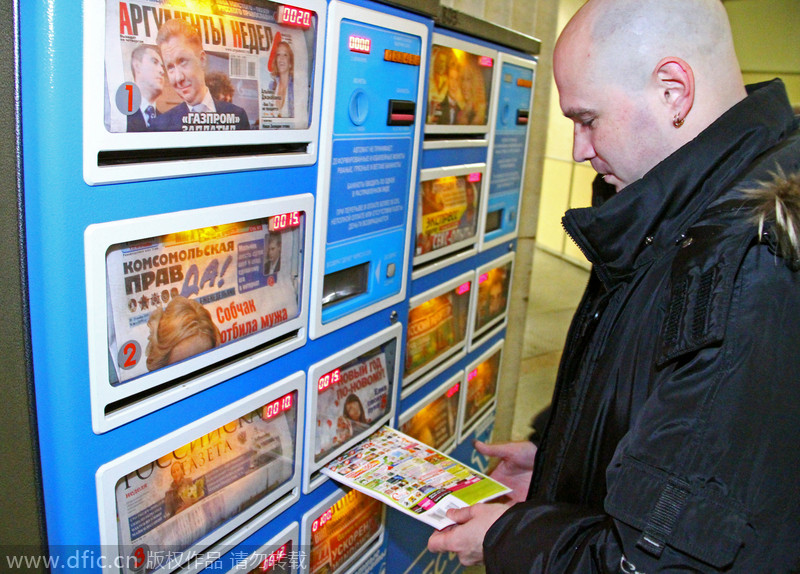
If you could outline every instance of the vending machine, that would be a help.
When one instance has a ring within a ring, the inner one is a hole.
[[[472,447],[474,440],[491,441],[498,386],[502,380],[502,359],[512,281],[524,170],[538,41],[477,20],[442,6],[432,35],[419,189],[414,227],[415,231],[405,345],[404,369],[397,422],[408,435],[436,446],[463,462],[486,472],[489,462]],[[429,553],[426,548],[431,529],[414,527],[412,518],[390,510],[387,519],[390,561],[389,572],[400,574],[415,572],[456,572],[462,570],[455,555]]]
[[[319,475],[319,467],[342,448],[394,420],[399,386],[411,219],[416,189],[427,54],[433,18],[372,2],[237,0],[87,0],[83,3],[43,0],[19,4],[25,250],[31,349],[46,536],[50,554],[87,572],[260,571],[381,571],[385,560],[385,517]],[[356,282],[336,271],[353,267],[366,270]],[[340,295],[363,282],[364,290],[351,298]],[[356,527],[359,544],[346,531]]]

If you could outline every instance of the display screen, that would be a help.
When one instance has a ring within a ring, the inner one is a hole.
[[[502,354],[502,347],[487,359],[478,364],[474,369],[467,373],[467,385],[465,407],[465,425],[470,424],[492,401],[495,397],[500,368],[500,362]]]
[[[261,219],[184,231],[127,243],[112,245],[106,252],[106,276],[108,299],[108,344],[109,362],[114,366],[109,371],[109,384],[117,385],[274,327],[297,317],[300,313],[305,219],[305,212],[292,212]]]
[[[488,114],[494,62],[491,57],[477,55],[458,49],[434,44],[431,53],[431,65],[428,86],[428,100],[426,124],[442,125],[483,126],[488,125]]]
[[[400,431],[423,443],[436,449],[440,450],[455,438],[460,394],[460,383],[455,383],[442,394],[420,410],[407,421],[400,426]]]
[[[383,522],[383,503],[356,490],[351,490],[331,507],[314,519],[311,525],[311,551],[309,573],[314,574],[333,574],[343,571],[369,544],[380,532]]]
[[[265,556],[256,568],[251,569],[247,574],[268,574],[289,573],[294,572],[294,563],[298,562],[296,552],[293,547],[293,541],[289,540],[279,548]]]
[[[142,0],[128,1],[106,0],[105,75],[105,127],[110,133],[220,131],[260,129],[306,129],[310,126],[311,91],[318,18],[315,12],[264,0],[256,3],[240,0],[206,3],[177,0]]]
[[[403,373],[407,376],[446,357],[449,350],[455,348],[465,340],[468,317],[471,282],[466,282],[452,290],[424,302],[409,310],[406,344],[405,369]]]
[[[477,229],[477,215],[480,198],[482,173],[476,172],[468,175],[447,176],[421,182],[417,213],[417,227],[415,255],[419,256],[466,242],[476,237]]]
[[[393,372],[396,341],[393,339],[366,352],[323,375],[318,379],[317,384],[314,460],[318,462],[355,437],[368,431],[391,410],[392,402],[394,373]]]
[[[512,267],[512,261],[508,263],[481,274],[478,280],[478,304],[475,317],[475,331],[477,332],[498,318],[504,315],[507,309]]]
[[[141,549],[147,565],[142,571],[147,572],[166,566],[168,571],[180,565],[167,562],[190,555],[185,551],[206,535],[258,502],[292,478],[295,467],[297,416],[297,391],[293,391],[170,452],[119,479],[115,488],[118,534],[121,548]]]

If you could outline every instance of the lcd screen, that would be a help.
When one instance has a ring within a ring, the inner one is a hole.
[[[472,126],[487,126],[488,116],[494,61],[492,57],[473,53],[460,49],[434,44],[431,53],[431,64],[428,85],[427,125]]]
[[[300,313],[305,212],[289,212],[259,219],[179,232],[110,246],[106,254],[106,286],[108,297],[108,326],[109,384],[121,385],[146,374],[278,326],[297,317]]]
[[[439,251],[445,252],[462,245],[474,243],[477,230],[478,208],[480,201],[482,172],[460,175],[450,175],[421,182],[417,213],[417,223],[415,257]]]
[[[291,573],[296,571],[295,565],[299,562],[298,557],[299,552],[294,547],[293,540],[289,540],[277,549],[264,556],[263,560],[259,562],[258,566],[248,571],[247,574],[268,574]]]
[[[316,12],[265,0],[255,3],[233,0],[211,3],[189,3],[179,0],[141,0],[129,1],[107,0],[106,7],[104,122],[107,132],[183,132],[264,129],[305,129],[309,127],[318,19]]]
[[[471,282],[467,281],[457,287],[418,305],[409,310],[406,344],[405,369],[403,373],[407,376],[448,357],[449,351],[461,345],[465,341],[468,318]]]
[[[263,503],[266,497],[290,481],[294,473],[297,434],[298,392],[293,391],[270,401],[256,409],[153,460],[140,468],[121,477],[116,483],[115,492],[118,538],[121,554],[126,557],[132,549],[143,549],[147,554],[146,573],[165,566],[168,572],[181,564],[167,561],[189,556],[192,545],[252,506]]]
[[[344,571],[369,545],[371,541],[375,539],[382,529],[384,507],[381,502],[358,491],[352,490],[311,522],[311,551],[309,573],[314,574],[335,574]]]
[[[314,449],[314,462],[318,463],[353,438],[370,430],[391,411],[392,402],[396,346],[394,338],[321,375],[316,383],[317,392]]]

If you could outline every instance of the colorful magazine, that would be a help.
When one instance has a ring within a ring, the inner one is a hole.
[[[446,515],[447,509],[464,507],[496,498],[510,492],[507,487],[428,446],[388,426],[384,426],[352,449],[334,460],[322,469],[322,473],[339,482],[373,497],[396,509],[438,529],[454,524]]]

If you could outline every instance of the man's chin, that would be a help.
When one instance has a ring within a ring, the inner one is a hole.
[[[612,174],[603,174],[603,179],[606,183],[615,187],[617,194],[628,185],[617,178]]]

